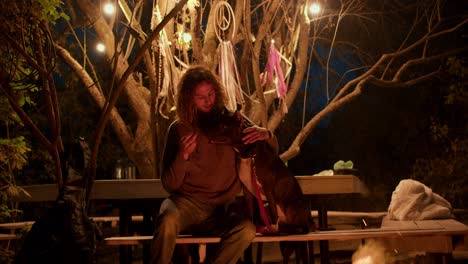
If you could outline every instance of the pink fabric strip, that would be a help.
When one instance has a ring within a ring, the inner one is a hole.
[[[269,50],[269,54],[266,67],[265,70],[266,78],[266,82],[264,82],[265,75],[264,77],[263,75],[262,81],[267,87],[270,82],[271,82],[274,75],[275,74],[277,75],[278,79],[278,84],[277,88],[278,98],[283,99],[287,91],[287,87],[284,80],[284,77],[280,63],[279,51],[278,51],[275,46],[273,42],[272,44],[271,42]]]

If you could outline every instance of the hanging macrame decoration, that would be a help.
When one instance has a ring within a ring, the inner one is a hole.
[[[164,106],[175,105],[176,90],[176,86],[181,76],[181,72],[175,64],[175,56],[173,56],[170,45],[171,45],[167,35],[165,29],[161,29],[158,41],[153,44],[153,54],[158,53],[155,51],[159,50],[158,58],[154,57],[153,60],[154,66],[157,60],[159,60],[159,67],[154,69],[159,70],[158,90],[158,96],[161,100],[158,111],[164,118],[170,118],[164,113],[171,110],[164,110]],[[153,14],[151,24],[151,31],[161,22],[162,18],[158,5],[156,3],[153,7]],[[184,68],[188,68],[188,66],[180,62],[178,63]]]
[[[218,69],[220,78],[225,90],[228,100],[226,107],[228,110],[233,111],[238,110],[238,108],[243,108],[244,104],[240,82],[239,74],[237,69],[233,46],[231,40],[223,40],[232,26],[232,36],[235,32],[235,20],[234,13],[230,5],[225,1],[221,1],[216,5],[215,12],[215,23],[216,27],[215,31],[220,43],[218,48],[219,56],[219,65]]]
[[[268,59],[261,81],[262,84],[266,89],[272,85],[276,88],[277,95],[279,99],[279,106],[284,113],[288,113],[288,109],[286,104],[284,101],[285,96],[287,92],[288,88],[285,82],[285,75],[284,75],[280,64],[281,62],[281,58],[285,60],[288,64],[289,61],[281,55],[274,45],[274,41],[272,39],[269,49]],[[286,75],[288,75],[288,71]]]

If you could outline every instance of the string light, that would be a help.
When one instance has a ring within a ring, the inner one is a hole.
[[[183,40],[186,44],[190,43],[190,42],[192,39],[191,35],[189,35],[191,34],[186,32],[182,34],[184,35],[182,36]]]
[[[194,9],[200,6],[200,2],[196,0],[188,0],[187,2],[187,6],[191,13],[192,12],[196,10]]]
[[[115,5],[112,3],[108,2],[103,5],[103,12],[107,15],[113,15],[115,12]]]
[[[309,12],[313,15],[316,15],[320,13],[321,12],[321,8],[320,4],[315,2],[316,3],[312,3],[309,8]]]
[[[176,44],[178,49],[187,49],[187,50],[191,48],[191,42],[192,38],[191,34],[187,32],[183,32],[183,30],[181,30],[177,32],[177,40]]]
[[[320,1],[313,1],[312,3],[304,6],[304,14],[308,23],[311,23],[309,22],[314,21],[320,18],[321,15],[324,11]]]
[[[105,52],[106,47],[105,46],[104,44],[100,43],[99,42],[96,46],[96,50],[101,53]]]

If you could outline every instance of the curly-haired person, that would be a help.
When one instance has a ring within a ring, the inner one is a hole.
[[[155,234],[152,243],[151,263],[165,264],[170,263],[175,248],[177,235],[181,232],[189,231],[196,235],[207,236],[220,236],[221,240],[213,254],[208,254],[206,263],[237,263],[244,251],[250,244],[256,233],[256,227],[241,210],[234,210],[236,197],[241,191],[241,183],[239,178],[237,165],[238,155],[229,144],[211,144],[206,131],[216,128],[217,121],[227,112],[225,107],[226,97],[222,86],[216,75],[203,66],[193,66],[186,71],[179,82],[176,106],[177,119],[169,126],[162,163],[161,182],[170,195],[162,204],[156,222]],[[275,138],[267,129],[256,126],[251,126],[243,130],[243,142],[247,144],[260,140],[266,140],[272,144],[277,144]]]

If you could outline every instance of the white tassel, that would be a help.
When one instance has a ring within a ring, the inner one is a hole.
[[[226,107],[228,110],[233,111],[237,110],[237,105],[240,105],[242,109],[244,104],[244,100],[242,96],[242,91],[240,83],[240,80],[236,64],[236,62],[232,45],[230,41],[221,41],[219,49],[220,55],[219,74],[220,78],[225,90],[228,100]]]

